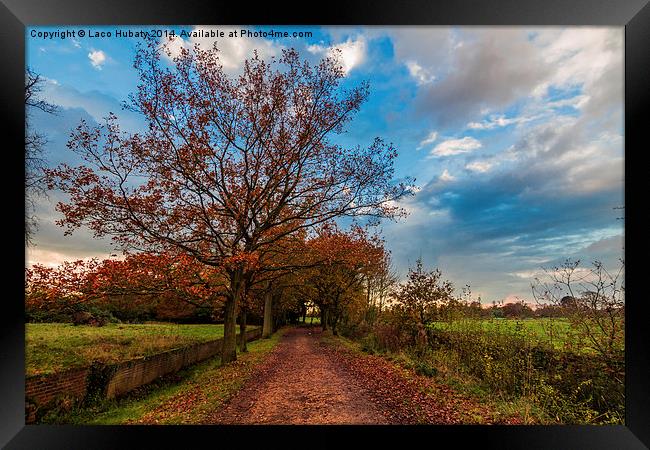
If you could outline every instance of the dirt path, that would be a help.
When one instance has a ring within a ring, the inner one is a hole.
[[[317,328],[294,328],[285,333],[280,342],[268,358],[261,365],[251,379],[235,397],[210,420],[211,423],[228,424],[384,424],[390,423],[386,413],[371,398],[371,393],[347,371],[319,345],[318,337],[320,333]]]

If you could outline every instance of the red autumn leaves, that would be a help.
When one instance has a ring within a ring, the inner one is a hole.
[[[89,302],[100,304],[118,296],[128,296],[134,308],[140,303],[167,300],[181,308],[184,302],[197,306],[218,306],[224,291],[224,280],[222,275],[214,269],[198,264],[186,255],[165,253],[159,254],[137,253],[120,260],[111,259],[65,262],[57,267],[48,267],[37,264],[26,270],[26,306],[32,310],[55,310],[68,308],[77,304]]]

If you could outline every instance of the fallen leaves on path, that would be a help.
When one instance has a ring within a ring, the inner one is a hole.
[[[270,356],[257,368],[256,373],[238,394],[221,410],[216,412],[209,422],[223,424],[385,424],[389,423],[382,408],[371,400],[370,394],[326,352],[322,351],[315,336],[306,328],[296,328],[287,332]]]

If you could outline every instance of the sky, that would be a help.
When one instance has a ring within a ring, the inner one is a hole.
[[[140,116],[121,108],[139,82],[132,64],[140,31],[156,29],[162,40],[173,29],[172,47],[218,44],[224,69],[234,77],[255,48],[264,59],[279,54],[283,48],[296,48],[305,59],[315,62],[339,48],[345,75],[343,86],[353,86],[365,80],[370,83],[370,96],[346,130],[332,139],[343,146],[370,145],[376,136],[396,146],[395,180],[414,176],[417,194],[399,202],[410,214],[397,222],[383,221],[380,227],[396,271],[403,278],[419,257],[427,268],[437,267],[459,289],[467,284],[483,302],[532,300],[530,283],[546,269],[569,259],[580,259],[585,267],[597,259],[613,270],[623,255],[624,222],[620,208],[624,206],[623,27],[317,27],[244,26],[110,27],[40,27],[27,29],[27,65],[44,79],[42,98],[60,107],[56,116],[33,110],[30,120],[34,128],[48,137],[45,155],[49,165],[79,162],[66,145],[71,131],[83,118],[92,125],[113,111],[126,131],[138,132],[146,125]],[[108,256],[116,253],[108,240],[95,240],[87,229],[68,236],[54,222],[62,217],[53,207],[64,195],[54,190],[36,202],[39,225],[32,247],[26,248],[26,264],[56,265],[65,260]],[[289,37],[261,37],[260,31],[288,31]],[[181,32],[213,32],[217,37],[181,36]],[[240,29],[257,32],[258,36],[240,37]],[[239,37],[227,37],[235,29]]]

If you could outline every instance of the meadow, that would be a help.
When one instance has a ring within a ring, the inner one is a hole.
[[[27,376],[51,373],[73,368],[86,366],[95,361],[106,363],[115,363],[134,358],[148,356],[165,351],[193,344],[214,340],[223,337],[223,325],[209,324],[201,324],[195,325],[164,323],[130,324],[108,324],[102,327],[97,327],[64,323],[26,323],[26,372]]]
[[[436,321],[431,324],[431,328],[438,331],[457,332],[467,331],[476,333],[499,334],[503,333],[520,337],[536,344],[548,346],[556,350],[575,351],[588,354],[591,350],[589,346],[584,344],[585,336],[580,336],[572,329],[570,321],[566,318],[501,318],[479,319],[463,318],[462,320],[446,321]]]

